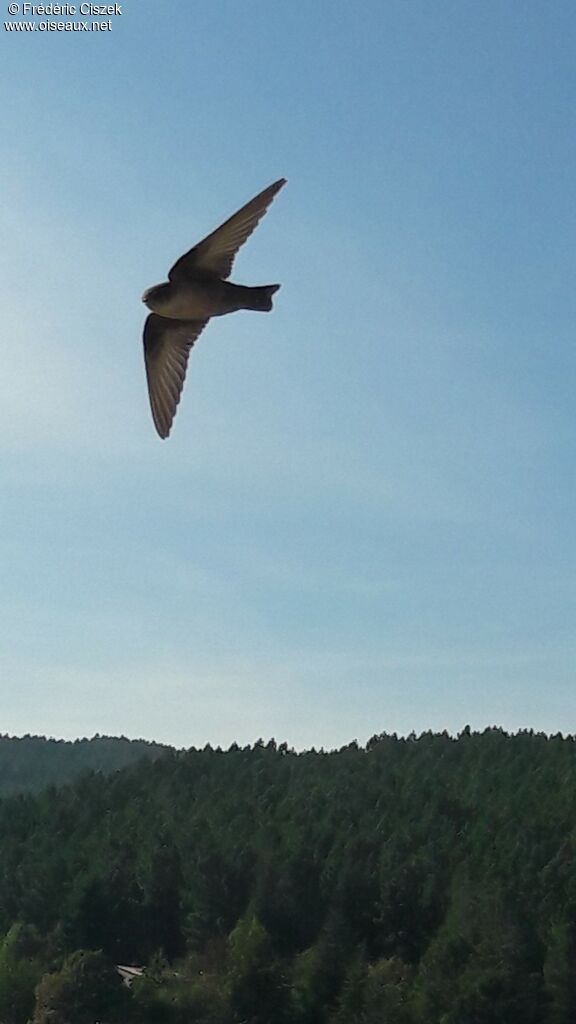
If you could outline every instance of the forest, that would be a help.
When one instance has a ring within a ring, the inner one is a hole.
[[[85,771],[112,773],[141,758],[156,758],[170,748],[163,745],[142,740],[130,740],[125,737],[97,736],[70,741],[51,739],[39,736],[12,737],[7,735],[0,735],[0,796],[42,789],[49,784],[62,785]]]
[[[572,1024],[576,1018],[576,739],[492,728],[477,734],[465,728],[460,734],[376,735],[363,747],[354,742],[336,751],[294,751],[272,740],[243,748],[164,750],[162,757],[141,759],[111,774],[85,772],[66,785],[4,797],[0,802],[0,1018],[3,1024],[195,1024]],[[127,988],[115,966],[142,966],[144,973]]]

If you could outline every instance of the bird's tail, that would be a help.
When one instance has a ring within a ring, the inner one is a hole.
[[[281,287],[278,283],[271,285],[255,287],[245,289],[249,294],[247,297],[247,308],[257,311],[270,311],[272,308],[272,297],[276,291]]]

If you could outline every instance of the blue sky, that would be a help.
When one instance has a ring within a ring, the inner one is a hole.
[[[335,746],[379,732],[499,725],[576,732],[575,360],[575,7],[571,2],[411,0],[291,3],[126,0],[108,33],[1,33],[0,86],[3,102],[0,280],[4,340],[0,393],[0,731],[73,737],[101,732],[159,739],[179,745],[227,744],[273,736],[297,746]],[[148,410],[141,347],[143,289],[163,279],[175,258],[273,180],[285,175],[289,182],[236,260],[233,280],[250,284],[282,281],[271,316],[245,312],[212,321],[192,353],[185,391],[169,441],[157,439]]]

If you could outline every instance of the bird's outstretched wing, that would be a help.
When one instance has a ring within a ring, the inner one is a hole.
[[[266,211],[274,197],[285,183],[287,179],[280,179],[260,193],[203,240],[177,260],[169,272],[169,279],[174,281],[185,280],[190,276],[196,276],[200,273],[209,274],[225,280],[230,275],[234,258],[238,250],[251,234]]]
[[[143,337],[146,372],[152,416],[158,433],[163,439],[168,437],[180,397],[186,373],[189,354],[190,350],[209,320],[196,320],[180,321],[166,318],[152,312],[145,321]]]

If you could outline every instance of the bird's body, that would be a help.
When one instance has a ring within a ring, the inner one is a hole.
[[[159,435],[163,438],[168,436],[180,397],[185,377],[190,349],[210,318],[243,309],[269,311],[272,307],[272,295],[280,288],[278,284],[253,287],[234,284],[226,280],[231,271],[235,254],[254,229],[286,179],[281,179],[262,192],[176,262],[170,271],[168,281],[148,288],[143,296],[143,301],[151,311],[144,326],[144,350],[149,393],[153,419]]]
[[[168,283],[154,286],[145,293],[144,301],[150,310],[166,318],[179,320],[188,319],[203,319],[226,314],[243,309],[256,310],[271,309],[271,295],[281,286],[277,285],[254,287],[248,287],[234,284],[225,280],[210,278],[203,279],[199,277],[195,280],[176,283]]]

